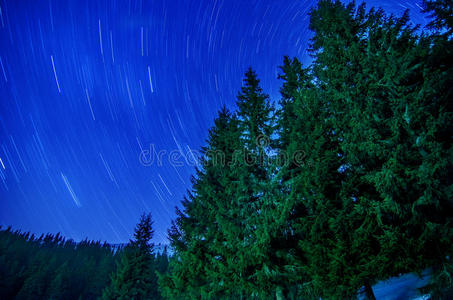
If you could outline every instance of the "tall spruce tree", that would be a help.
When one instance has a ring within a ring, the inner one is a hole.
[[[245,74],[244,83],[237,97],[238,113],[244,148],[245,165],[238,177],[241,190],[245,192],[239,200],[239,208],[241,219],[243,223],[243,239],[237,241],[242,260],[249,262],[244,272],[242,272],[241,280],[250,286],[247,296],[282,298],[288,286],[287,266],[283,262],[284,252],[281,248],[281,233],[285,222],[282,199],[279,189],[279,183],[276,173],[277,167],[275,160],[275,119],[274,110],[269,100],[269,96],[265,94],[260,86],[260,81],[254,71],[250,67]]]
[[[278,74],[278,79],[284,80],[280,89],[281,99],[279,103],[280,104],[280,108],[277,113],[278,118],[277,121],[277,128],[279,135],[278,142],[278,148],[285,151],[292,140],[291,135],[295,133],[292,131],[294,128],[293,123],[299,118],[295,111],[295,97],[306,88],[310,88],[310,83],[308,79],[308,70],[303,68],[301,62],[296,58],[291,59],[286,55],[283,60],[283,64],[280,68],[281,73]],[[283,163],[288,163],[288,161],[284,161]]]
[[[298,61],[285,59],[282,71],[281,78],[285,80],[282,90],[282,113],[280,113],[279,126],[283,140],[280,151],[285,155],[286,160],[279,172],[283,192],[285,199],[286,222],[287,226],[285,234],[288,244],[288,263],[294,270],[290,277],[295,284],[295,298],[308,298],[323,294],[325,287],[319,284],[319,278],[327,275],[332,267],[329,263],[329,249],[335,248],[336,240],[331,238],[334,234],[335,230],[333,222],[338,215],[341,205],[337,192],[341,187],[342,176],[338,171],[341,165],[338,154],[340,149],[332,128],[332,119],[329,114],[329,108],[322,91],[313,85],[309,70],[303,69]],[[284,113],[288,109],[292,111],[292,118],[284,119]]]
[[[152,254],[154,245],[150,242],[153,236],[152,222],[151,213],[142,215],[140,221],[137,225],[134,232],[134,238],[126,247],[117,268],[117,270],[112,276],[112,283],[104,290],[103,299],[155,299],[158,297],[156,284],[153,281],[153,267],[152,269],[153,258]]]
[[[192,179],[193,187],[188,199],[183,200],[183,210],[177,209],[178,217],[169,232],[170,241],[175,254],[169,265],[169,274],[160,274],[160,285],[164,296],[171,299],[190,298],[202,298],[233,297],[240,294],[235,278],[234,268],[239,265],[234,259],[236,243],[232,243],[241,233],[239,216],[235,207],[238,197],[233,188],[236,179],[235,166],[236,152],[241,146],[238,120],[224,107],[219,113],[214,126],[210,129],[206,147],[202,148],[201,168],[197,170],[196,176]]]
[[[265,94],[260,86],[260,82],[255,71],[250,66],[245,74],[245,76],[241,90],[238,94],[237,97],[238,114],[243,135],[243,141],[248,150],[252,151],[262,148],[260,143],[268,143],[260,139],[263,137],[270,139],[273,132],[272,118],[271,114],[273,110],[269,100],[269,96]]]
[[[297,58],[291,59],[285,56],[279,77],[282,81],[281,96],[278,123],[279,140],[278,147],[280,158],[278,177],[280,181],[280,192],[283,198],[281,210],[284,221],[281,231],[279,244],[287,275],[286,283],[288,284],[286,294],[289,299],[308,298],[315,296],[311,279],[307,270],[307,260],[310,256],[319,258],[315,263],[320,269],[325,261],[319,253],[326,246],[318,241],[327,242],[328,232],[324,226],[320,226],[320,222],[327,222],[328,218],[324,215],[317,215],[318,226],[313,225],[313,215],[319,212],[318,201],[331,208],[325,212],[330,212],[335,216],[335,211],[330,203],[335,200],[329,191],[339,184],[340,177],[330,172],[340,165],[335,161],[338,148],[337,143],[333,142],[326,108],[319,91],[313,83],[313,79],[309,69],[304,69]],[[316,244],[311,236],[318,238]]]
[[[190,199],[183,202],[184,211],[176,210],[179,216],[170,233],[171,240],[177,256],[170,264],[171,275],[161,277],[161,283],[168,296],[176,298],[182,296],[207,298],[224,296],[237,298],[264,297],[278,293],[278,272],[271,244],[277,233],[275,222],[275,185],[271,184],[269,152],[272,127],[271,107],[267,95],[263,93],[255,72],[249,69],[244,80],[244,84],[238,96],[238,118],[231,116],[225,109],[220,112],[210,133],[207,147],[203,149],[203,168],[197,171],[197,175],[193,182],[193,192],[189,194]],[[222,157],[222,164],[217,160],[220,153]]]

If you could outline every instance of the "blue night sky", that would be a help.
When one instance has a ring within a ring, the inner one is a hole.
[[[205,0],[176,1],[154,0],[130,1],[0,0],[0,225],[35,233],[58,232],[77,241],[86,238],[117,243],[128,242],[141,213],[151,211],[155,222],[155,242],[167,242],[166,231],[175,215],[174,207],[180,203],[190,186],[190,177],[194,170],[194,158],[205,140],[218,110],[223,104],[233,110],[244,72],[249,65],[256,69],[264,90],[277,100],[280,83],[277,79],[278,68],[284,55],[296,56],[306,63],[310,61],[306,51],[310,36],[307,14],[315,1],[265,0],[261,1]],[[381,4],[385,10],[400,15],[408,7],[414,22],[425,24],[419,8],[420,1],[385,1],[367,1],[371,5]]]

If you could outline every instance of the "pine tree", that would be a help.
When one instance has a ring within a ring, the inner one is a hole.
[[[120,261],[117,267],[117,271],[112,276],[112,283],[104,290],[103,299],[155,299],[156,295],[156,287],[153,283],[152,257],[153,245],[150,241],[153,235],[151,214],[143,214],[134,231],[134,238],[124,250]]]
[[[279,150],[280,160],[278,172],[282,205],[280,209],[284,219],[278,243],[282,257],[281,264],[285,265],[287,289],[286,295],[291,298],[308,298],[313,297],[313,288],[307,269],[307,257],[309,251],[305,251],[304,246],[311,251],[317,250],[314,243],[306,245],[311,233],[316,235],[316,227],[311,225],[312,219],[308,214],[316,211],[315,202],[321,199],[327,200],[328,195],[324,198],[322,197],[326,189],[338,184],[328,172],[329,168],[334,168],[337,163],[333,163],[332,157],[336,158],[334,154],[337,150],[336,144],[329,138],[329,127],[327,121],[319,122],[328,116],[318,91],[312,82],[312,76],[309,69],[304,69],[297,58],[291,59],[285,56],[279,77],[283,82],[281,92],[280,108],[278,112]],[[322,267],[322,259],[317,262]],[[313,169],[320,162],[319,168]],[[319,214],[318,221],[323,217]],[[324,245],[319,245],[321,249]]]
[[[192,178],[193,187],[188,199],[183,200],[183,210],[177,209],[178,217],[169,232],[172,247],[175,253],[169,265],[169,275],[160,275],[160,285],[164,296],[172,299],[189,298],[208,298],[226,296],[236,292],[232,286],[235,282],[227,280],[230,275],[223,273],[231,271],[234,249],[229,241],[238,236],[229,236],[227,230],[233,230],[239,226],[233,223],[236,222],[234,204],[237,197],[228,193],[228,188],[233,185],[234,177],[232,164],[236,158],[235,150],[240,149],[240,133],[237,119],[224,107],[219,113],[214,126],[210,129],[206,147],[202,148],[201,168],[197,170],[196,176]]]
[[[154,249],[154,245],[151,241],[155,232],[152,228],[153,223],[151,213],[141,215],[140,222],[136,226],[134,233],[134,240],[131,240],[130,243],[133,246],[139,249],[145,253],[153,254]]]
[[[279,228],[278,224],[282,223],[275,190],[278,186],[273,178],[272,160],[269,153],[271,149],[270,139],[273,131],[272,109],[267,95],[263,93],[255,72],[249,69],[244,80],[244,84],[238,96],[238,119],[224,109],[220,112],[210,133],[207,147],[202,149],[205,156],[202,169],[197,171],[197,175],[193,181],[193,192],[189,194],[189,199],[183,202],[184,211],[177,210],[178,217],[169,234],[177,257],[170,263],[170,276],[161,276],[161,284],[168,297],[180,297],[184,294],[188,297],[231,297],[235,298],[264,297],[281,293],[282,280],[273,245],[278,239]],[[222,162],[219,163],[217,154],[222,154]]]
[[[253,152],[253,150],[262,148],[261,146],[268,146],[268,140],[261,140],[261,138],[265,138],[270,139],[273,132],[273,126],[271,117],[272,108],[269,101],[269,96],[265,94],[260,86],[260,82],[255,71],[250,66],[245,74],[244,83],[240,91],[237,96],[238,115],[240,120],[240,124],[243,134],[243,141],[248,150]],[[260,142],[265,144],[260,145]]]
[[[331,237],[335,234],[332,222],[338,215],[341,204],[337,192],[340,188],[343,175],[337,171],[341,164],[338,155],[340,150],[332,128],[332,121],[328,111],[328,106],[322,91],[312,86],[309,74],[305,72],[307,76],[298,84],[299,88],[295,90],[289,101],[282,109],[286,109],[287,105],[291,105],[295,116],[288,122],[280,123],[282,133],[287,132],[288,143],[283,144],[282,150],[288,159],[279,172],[282,179],[282,188],[285,198],[285,206],[287,227],[285,234],[288,244],[288,264],[292,266],[293,270],[291,277],[292,282],[299,283],[296,287],[297,298],[314,296],[308,290],[314,289],[318,296],[328,289],[333,288],[319,284],[319,280],[330,273],[332,267],[329,263],[328,250],[332,249],[337,242]],[[297,63],[291,65],[301,72],[300,67]]]
[[[239,123],[242,134],[244,157],[242,168],[236,168],[238,182],[236,194],[240,196],[237,202],[236,208],[238,212],[241,228],[241,233],[235,241],[237,245],[238,260],[242,262],[243,267],[238,278],[238,286],[244,286],[245,296],[266,297],[274,297],[281,298],[287,285],[287,272],[282,261],[281,247],[279,243],[281,239],[281,229],[285,222],[278,179],[275,175],[277,168],[275,158],[275,119],[274,110],[269,100],[269,96],[265,94],[260,86],[260,82],[255,72],[250,67],[245,74],[244,84],[238,95],[237,100]]]

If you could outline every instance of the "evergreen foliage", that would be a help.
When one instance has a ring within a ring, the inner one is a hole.
[[[71,240],[65,240],[61,235],[43,235],[38,238],[28,233],[24,233],[8,228],[0,231],[0,299],[95,299],[101,296],[102,290],[109,281],[108,275],[114,270],[115,263],[118,259],[118,253],[112,250],[110,245],[86,240],[78,243]]]
[[[242,277],[234,278],[232,282],[224,278],[230,270],[241,267],[234,257],[237,247],[227,241],[235,241],[242,232],[238,211],[235,207],[238,197],[237,183],[233,183],[236,177],[235,171],[239,171],[236,160],[238,155],[234,152],[241,145],[238,119],[223,107],[215,121],[215,126],[209,130],[208,146],[202,149],[201,167],[193,179],[193,190],[183,202],[183,210],[177,209],[178,217],[169,231],[170,240],[175,254],[169,265],[170,274],[160,276],[160,281],[163,288],[163,295],[169,298],[208,298],[224,296],[231,296],[237,292],[232,288]]]
[[[123,252],[116,271],[112,276],[111,284],[105,289],[102,298],[105,299],[154,299],[161,298],[157,290],[155,270],[153,255],[154,246],[150,241],[153,236],[152,222],[151,213],[142,215],[140,221],[137,225],[134,232],[134,238],[126,247]]]

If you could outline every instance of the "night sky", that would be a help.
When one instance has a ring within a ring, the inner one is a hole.
[[[151,211],[155,222],[155,242],[167,242],[166,231],[175,215],[174,207],[180,203],[190,186],[190,177],[194,170],[195,160],[219,108],[224,105],[232,109],[246,68],[251,65],[258,73],[264,90],[276,101],[280,84],[276,73],[284,55],[297,56],[306,64],[311,60],[306,51],[311,33],[308,29],[308,12],[315,2],[279,0],[253,1],[179,1],[157,0],[130,1],[0,0],[0,225],[35,233],[58,232],[77,241],[85,238],[118,243],[128,242],[141,213]],[[425,24],[419,8],[421,1],[367,1],[371,5],[381,4],[386,11],[400,15],[408,7],[414,22]]]

